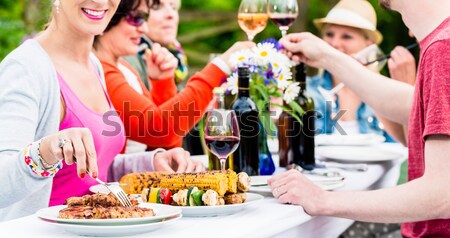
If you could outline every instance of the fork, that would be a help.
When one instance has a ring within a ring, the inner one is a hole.
[[[132,204],[124,190],[118,186],[113,185],[109,185],[101,180],[97,178],[95,178],[96,181],[106,187],[119,201],[123,206],[128,207],[132,207]]]

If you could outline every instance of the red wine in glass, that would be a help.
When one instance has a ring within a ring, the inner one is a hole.
[[[211,153],[215,154],[217,157],[221,158],[225,157],[225,158],[230,154],[235,151],[239,144],[239,137],[233,136],[205,136],[205,142],[207,146]]]
[[[275,24],[279,27],[290,27],[295,20],[296,20],[296,16],[295,15],[281,14],[272,14],[270,18],[273,23]]]

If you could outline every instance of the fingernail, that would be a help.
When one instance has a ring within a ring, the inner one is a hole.
[[[84,178],[86,174],[85,173],[81,173],[80,176],[82,179]]]
[[[93,178],[97,178],[97,172],[93,172],[92,175]]]

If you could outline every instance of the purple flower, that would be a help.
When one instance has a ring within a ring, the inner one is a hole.
[[[283,46],[280,44],[279,43],[275,38],[269,38],[264,40],[260,43],[271,43],[273,44],[275,49],[278,51],[283,50]]]

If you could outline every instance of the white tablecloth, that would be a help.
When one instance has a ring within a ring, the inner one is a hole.
[[[180,220],[152,232],[133,236],[134,237],[239,237],[336,237],[354,222],[346,219],[327,217],[309,217],[300,206],[279,204],[273,197],[265,197],[265,199],[247,207],[238,213],[226,216],[194,218],[184,217]],[[400,168],[403,159],[386,162],[369,164],[367,173],[341,171],[346,177],[346,185],[337,191],[363,190],[394,186],[398,180]],[[26,217],[6,222],[0,224],[0,237],[77,237],[76,235],[69,233],[58,227],[38,219],[34,214]],[[385,145],[380,146],[402,152],[406,155],[405,149],[397,145]]]

